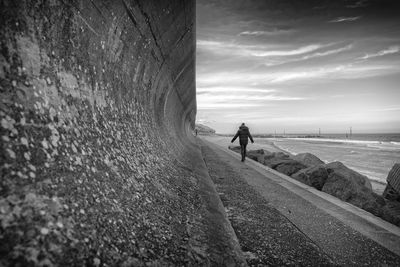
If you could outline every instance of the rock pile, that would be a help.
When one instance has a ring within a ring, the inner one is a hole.
[[[385,198],[373,192],[371,183],[367,177],[347,167],[342,163],[337,161],[325,164],[321,159],[314,155],[309,153],[302,153],[295,155],[282,152],[270,152],[262,149],[248,151],[248,157],[292,178],[361,208],[394,224],[400,226],[400,164],[396,164],[389,175],[388,180],[388,188],[385,192]],[[240,153],[240,147],[230,147],[231,150]],[[394,184],[398,187],[397,191],[390,184]]]

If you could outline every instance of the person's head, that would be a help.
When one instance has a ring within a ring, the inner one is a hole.
[[[245,126],[245,123],[242,123],[241,126]]]

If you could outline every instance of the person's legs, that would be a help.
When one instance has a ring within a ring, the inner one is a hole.
[[[246,155],[246,150],[247,144],[243,144],[243,152],[242,161],[245,161]]]
[[[242,157],[241,161],[245,161],[246,153],[246,148],[247,144],[245,143],[240,143],[241,149],[241,153]]]
[[[245,145],[241,143],[240,145],[241,147],[241,155],[242,157],[241,161],[244,161],[245,157]]]

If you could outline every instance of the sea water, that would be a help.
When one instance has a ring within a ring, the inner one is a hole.
[[[400,163],[400,134],[354,134],[350,137],[345,135],[333,134],[316,137],[304,137],[288,136],[284,138],[261,138],[260,142],[267,141],[272,142],[281,149],[294,154],[309,152],[317,156],[326,163],[335,161],[339,161],[356,171],[367,176],[373,182],[385,185],[387,176],[390,170],[395,163]]]

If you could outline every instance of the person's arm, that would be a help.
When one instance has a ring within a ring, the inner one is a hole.
[[[253,139],[249,131],[248,133],[249,137],[252,143],[254,143]]]
[[[239,135],[239,131],[238,131],[231,141],[231,143],[233,143]]]

